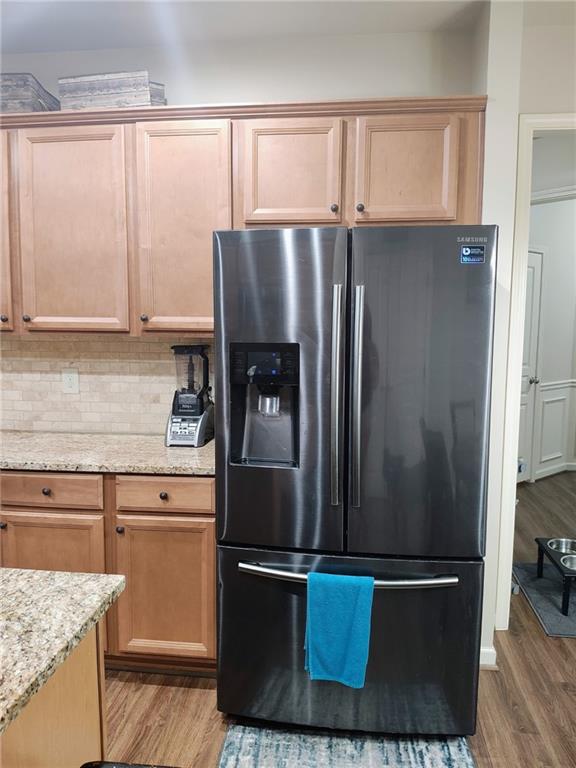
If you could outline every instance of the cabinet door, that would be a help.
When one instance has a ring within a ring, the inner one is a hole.
[[[247,120],[240,127],[244,134],[244,222],[249,223],[298,223],[302,222],[337,223],[341,220],[342,120],[337,118]]]
[[[204,658],[215,658],[215,535],[213,519],[126,515],[116,517],[116,571],[126,575],[126,589],[118,601],[118,647],[120,651]]]
[[[7,131],[0,131],[0,193],[1,197],[0,228],[0,330],[13,330],[13,325],[12,287],[10,256],[9,216],[9,170],[8,147],[8,135]]]
[[[143,330],[174,330],[213,331],[212,238],[213,230],[231,228],[231,157],[230,120],[200,120],[140,124],[136,125],[137,161],[138,240],[141,321]]]
[[[357,223],[368,221],[440,220],[447,221],[456,219],[459,153],[459,119],[450,115],[386,115],[357,119],[356,187],[354,216]]]
[[[19,132],[20,235],[25,327],[31,330],[75,330],[128,331],[128,252],[127,248],[124,137],[123,126],[75,126],[68,127],[26,129]]]
[[[2,510],[0,518],[5,527],[1,529],[2,551],[2,565],[6,567],[61,571],[90,572],[105,573],[104,536],[104,524],[103,515],[60,513],[28,512],[13,510]]]

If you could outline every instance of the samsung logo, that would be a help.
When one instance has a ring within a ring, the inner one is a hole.
[[[489,238],[485,237],[463,236],[459,236],[457,239],[457,243],[487,243]]]

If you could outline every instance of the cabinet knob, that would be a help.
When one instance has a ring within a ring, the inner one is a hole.
[[[119,534],[123,534],[125,530],[124,526],[116,526],[116,532]]]
[[[537,377],[530,377],[529,379],[529,383],[532,384],[536,384],[540,383],[540,379]]]
[[[164,501],[168,500],[169,496],[168,492],[164,491],[161,491],[159,494],[159,498]]]
[[[0,321],[3,323],[5,323],[9,321],[9,319],[8,315],[4,314],[1,314],[0,317]]]
[[[3,530],[7,528],[7,523],[5,522],[0,522],[0,529]]]
[[[339,208],[338,204],[334,203],[330,206],[330,211],[334,213],[337,213]]]
[[[141,314],[140,319],[143,322],[148,322],[149,318],[150,317],[146,314]]]
[[[48,487],[43,487],[41,491],[44,496],[50,496],[51,494],[51,489]]]
[[[356,210],[360,213],[364,212],[365,208],[365,205],[361,202],[356,205]]]
[[[25,322],[30,322],[31,320],[31,319],[30,315],[26,314],[25,313],[22,317],[22,320]]]

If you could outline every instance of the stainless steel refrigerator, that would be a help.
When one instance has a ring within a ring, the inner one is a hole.
[[[483,577],[493,314],[497,230],[492,226],[420,226],[416,227],[318,228],[215,232],[214,239],[216,337],[216,436],[218,572],[218,708],[223,712],[291,724],[395,733],[470,734],[475,730]],[[375,576],[370,649],[365,688],[356,690],[331,682],[310,681],[304,669],[304,638],[306,615],[306,574],[312,570]]]

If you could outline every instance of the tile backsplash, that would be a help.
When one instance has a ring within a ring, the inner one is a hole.
[[[4,334],[0,338],[1,418],[0,428],[8,430],[24,430],[97,433],[163,434],[176,385],[175,365],[171,345],[202,343],[188,338],[170,336],[137,338],[97,334],[45,334],[13,337]],[[62,374],[67,369],[76,369],[79,375],[79,394],[64,393]],[[209,348],[211,385],[213,373],[213,356]]]

